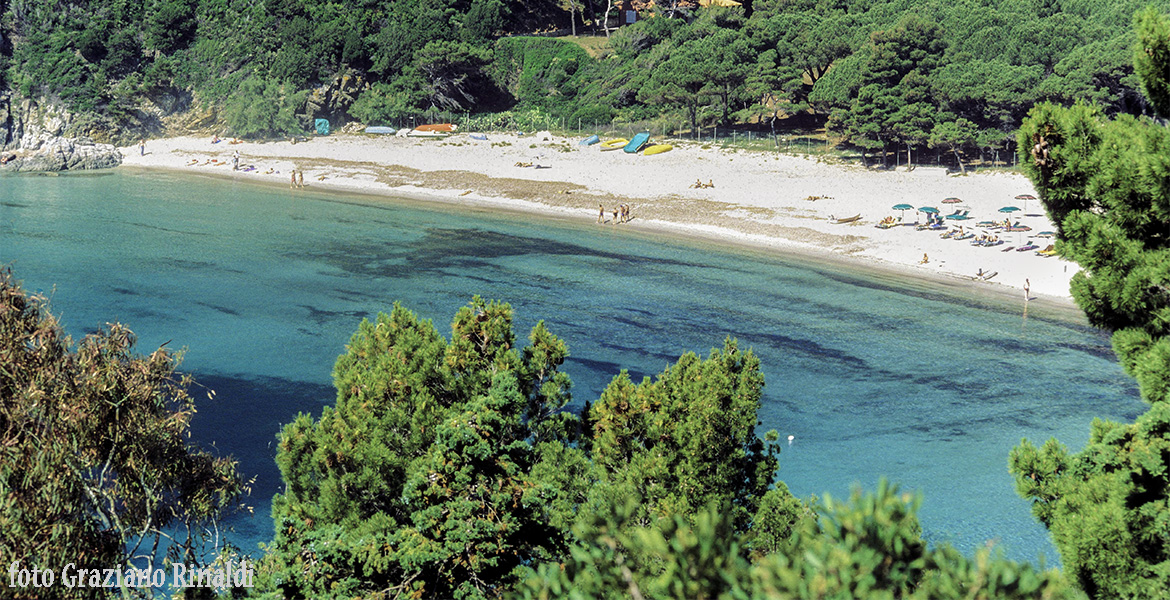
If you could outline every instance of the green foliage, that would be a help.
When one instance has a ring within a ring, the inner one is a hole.
[[[815,519],[815,515],[809,507],[793,496],[783,482],[777,482],[774,487],[764,494],[747,535],[748,544],[753,554],[757,558],[789,550],[795,535],[806,523],[809,519]]]
[[[552,115],[540,109],[528,109],[530,110],[507,111],[476,115],[471,115],[467,122],[467,128],[474,131],[535,131],[555,128],[559,124],[559,120]]]
[[[715,598],[746,597],[744,587],[751,566],[735,533],[732,519],[716,506],[701,510],[691,521],[680,515],[665,518],[648,525],[629,526],[638,510],[636,501],[613,504],[609,509],[592,515],[592,521],[580,531],[581,541],[573,545],[564,564],[542,563],[516,597],[534,600],[569,599],[573,600],[636,598],[695,600]]]
[[[848,503],[835,502],[830,498],[815,507],[819,520],[805,509],[794,530],[774,552],[752,563],[730,515],[715,504],[700,510],[691,521],[676,516],[630,527],[637,514],[636,502],[614,503],[609,510],[597,513],[593,523],[578,530],[579,542],[573,545],[563,564],[542,564],[526,582],[517,597],[542,600],[599,598],[710,599],[745,600],[750,598],[957,599],[1050,599],[1075,597],[1058,572],[1039,572],[981,549],[971,561],[947,546],[929,550],[921,538],[916,514],[919,502],[882,481],[874,494],[855,493]],[[801,505],[791,498],[780,503]]]
[[[932,147],[946,147],[954,153],[957,161],[961,168],[965,172],[959,151],[962,148],[973,145],[977,138],[977,130],[974,124],[962,117],[954,121],[945,121],[937,123],[931,131],[928,143]]]
[[[582,453],[569,446],[578,433],[574,418],[558,411],[568,400],[569,381],[558,369],[568,352],[564,344],[538,323],[523,350],[515,347],[510,306],[475,298],[454,316],[450,343],[444,340],[429,321],[422,321],[400,306],[373,322],[363,321],[334,368],[338,404],[325,410],[317,422],[303,414],[283,430],[277,460],[288,489],[273,500],[277,533],[263,567],[262,587],[269,593],[292,597],[349,597],[390,589],[394,593],[466,598],[494,596],[517,580],[520,565],[551,558],[564,546],[563,530],[583,489],[564,477],[587,469]]]
[[[425,102],[423,92],[406,78],[400,78],[389,84],[377,83],[361,93],[348,110],[349,114],[361,122],[368,124],[384,124],[417,115],[421,112],[420,106]]]
[[[592,407],[589,417],[593,428],[592,457],[602,474],[591,491],[590,501],[602,506],[612,498],[640,497],[639,520],[646,521],[675,514],[694,514],[709,503],[726,503],[737,527],[745,529],[779,468],[774,444],[766,445],[754,434],[763,383],[758,360],[751,351],[740,351],[734,341],[728,338],[721,350],[713,350],[706,361],[688,352],[653,381],[647,378],[635,386],[624,372],[615,378]]]
[[[421,80],[426,98],[431,107],[443,110],[461,111],[471,109],[480,99],[489,95],[492,90],[483,69],[491,60],[491,49],[473,46],[465,42],[443,41],[431,41],[415,54],[412,71],[417,72]]]
[[[860,86],[853,102],[846,108],[834,111],[830,124],[854,143],[867,148],[885,147],[889,142],[902,143],[913,146],[927,143],[935,126],[938,106],[931,90],[931,76],[941,64],[946,44],[936,23],[911,14],[904,17],[890,30],[876,32],[872,35],[868,59],[861,67]]]
[[[135,336],[122,325],[110,325],[73,345],[39,297],[28,297],[6,269],[0,272],[0,441],[0,558],[7,565],[18,559],[24,568],[59,568],[73,562],[78,568],[112,568],[133,563],[140,569],[143,555],[150,558],[164,536],[174,540],[168,551],[170,559],[201,560],[201,535],[246,492],[232,461],[203,452],[189,444],[189,426],[196,404],[187,391],[193,381],[174,372],[179,358],[161,347],[146,358],[133,354]],[[8,596],[33,597],[47,590],[9,591]],[[79,592],[78,596],[103,596],[107,590]],[[74,592],[59,585],[61,597]]]
[[[558,116],[571,114],[576,107],[578,93],[589,84],[594,61],[579,45],[555,39],[538,37],[512,37],[499,40],[495,46],[495,60],[491,67],[493,79],[499,87],[506,90],[515,100],[517,107],[536,108]]]
[[[1170,115],[1170,75],[1167,71],[1170,66],[1170,19],[1151,6],[1137,15],[1135,25],[1140,43],[1134,47],[1133,53],[1135,69],[1142,82],[1144,91],[1158,113],[1162,115]]]
[[[960,0],[922,5],[901,0],[869,0],[862,5],[834,0],[756,1],[749,11],[712,7],[696,11],[664,5],[663,14],[611,32],[605,60],[590,59],[576,44],[550,38],[524,38],[515,34],[562,26],[572,7],[580,19],[593,19],[605,8],[595,1],[542,0],[519,6],[500,0],[337,1],[321,0],[234,2],[223,0],[60,0],[50,11],[26,0],[3,4],[5,37],[13,46],[7,83],[25,97],[62,99],[73,112],[86,113],[85,122],[111,128],[157,127],[144,104],[153,101],[169,111],[177,97],[235,114],[239,126],[242,102],[230,102],[249,78],[280,82],[287,97],[306,91],[323,97],[345,75],[364,83],[346,102],[330,104],[322,114],[334,121],[384,122],[436,111],[477,112],[539,110],[568,121],[689,122],[694,127],[766,119],[775,127],[780,119],[813,110],[852,144],[867,150],[928,144],[937,124],[965,119],[977,128],[975,143],[949,147],[959,156],[966,149],[1008,147],[1029,106],[1039,98],[1067,105],[1079,99],[1101,103],[1104,114],[1139,114],[1150,110],[1129,61],[1133,42],[1127,25],[1145,0],[1044,0]],[[1156,43],[1135,50],[1143,56],[1163,51]],[[1166,0],[1154,0],[1160,10],[1170,7]],[[345,112],[361,94],[354,112]]]
[[[1150,410],[1131,425],[1094,421],[1087,448],[1072,456],[1054,439],[1038,449],[1025,439],[1012,453],[1009,463],[1020,495],[1033,501],[1033,514],[1050,529],[1067,571],[1091,598],[1164,597],[1170,586],[1170,411],[1170,195],[1170,131],[1159,123],[1127,116],[1107,120],[1099,109],[1078,105],[1068,109],[1046,104],[1035,107],[1019,130],[1020,162],[1040,193],[1051,219],[1058,224],[1058,250],[1084,267],[1072,280],[1072,294],[1092,324],[1113,330],[1113,347],[1126,371],[1136,379]],[[1169,108],[1163,96],[1170,67],[1170,55],[1160,49],[1170,37],[1170,19],[1148,10],[1136,18],[1139,40],[1134,58],[1153,106],[1162,112]]]
[[[1130,425],[1094,420],[1088,446],[1073,456],[1053,439],[1038,449],[1026,440],[1011,452],[1010,462],[1019,495],[1032,500],[1034,515],[1050,529],[1067,573],[1092,598],[1161,598],[1170,587],[1170,474],[1167,467],[1170,454],[1170,403],[1160,402]]]
[[[196,28],[195,18],[195,0],[155,0],[147,3],[146,20],[144,31],[145,44],[148,48],[170,55],[184,46],[192,40]]]
[[[1170,236],[1165,225],[1170,219],[1170,186],[1167,182],[1166,148],[1170,147],[1170,135],[1165,128],[1129,117],[1106,121],[1099,112],[1081,105],[1068,110],[1046,105],[1036,108],[1020,132],[1020,143],[1031,150],[1020,158],[1027,173],[1034,179],[1053,221],[1057,222],[1061,252],[1086,268],[1072,280],[1072,293],[1093,324],[1114,330],[1125,336],[1114,347],[1125,352],[1119,355],[1129,374],[1141,377],[1143,398],[1151,402],[1165,400],[1170,389],[1164,376],[1155,375],[1162,370],[1165,340],[1170,328],[1170,302],[1164,289],[1170,281]]]
[[[266,80],[254,75],[244,80],[235,94],[225,103],[224,118],[233,135],[245,138],[280,136],[302,132],[305,126],[297,116],[297,111],[303,108],[308,91],[294,92],[290,84],[282,84],[274,80]]]

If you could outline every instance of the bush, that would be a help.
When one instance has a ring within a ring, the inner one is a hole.
[[[279,83],[273,80],[266,81],[258,76],[252,76],[245,80],[240,87],[238,93],[227,100],[224,111],[224,118],[233,134],[238,137],[251,138],[267,136],[280,136],[304,131],[304,126],[296,116],[296,111],[304,105],[307,91],[302,91],[289,93],[290,85]]]

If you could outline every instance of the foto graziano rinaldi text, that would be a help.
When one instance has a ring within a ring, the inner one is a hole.
[[[241,587],[246,588],[253,587],[254,570],[246,559],[238,562],[232,560],[209,566],[201,566],[178,563],[172,564],[169,569],[157,568],[149,565],[142,569],[124,565],[111,568],[97,568],[79,567],[72,562],[58,569],[24,565],[19,559],[8,565],[7,588],[46,588],[58,586],[69,588],[160,588],[166,586],[173,588],[205,587],[221,590]]]

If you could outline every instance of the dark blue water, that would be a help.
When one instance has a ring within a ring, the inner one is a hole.
[[[993,539],[1014,559],[1057,558],[1045,530],[1032,520],[1027,503],[1017,498],[1005,466],[1009,450],[1024,436],[1040,442],[1054,435],[1075,449],[1084,443],[1093,416],[1130,420],[1144,410],[1133,383],[1115,363],[1105,335],[1087,328],[1073,311],[1033,307],[1025,319],[1018,298],[974,297],[971,290],[834,266],[814,268],[795,259],[655,236],[624,229],[390,200],[313,193],[161,173],[119,172],[88,176],[0,178],[0,262],[10,264],[27,288],[46,293],[70,332],[79,336],[110,320],[127,323],[138,335],[144,354],[163,343],[188,349],[182,367],[218,394],[198,413],[194,437],[238,458],[243,472],[257,477],[252,500],[258,516],[233,518],[235,542],[249,551],[272,536],[267,502],[281,484],[272,460],[277,429],[302,411],[316,414],[333,399],[331,367],[360,320],[401,302],[448,332],[453,312],[475,294],[507,301],[515,308],[518,338],[540,319],[568,342],[573,356],[567,364],[577,401],[592,400],[622,367],[636,378],[657,373],[687,350],[705,354],[730,334],[760,355],[767,380],[760,430],[796,436],[781,455],[781,476],[797,495],[846,495],[854,482],[872,488],[881,475],[926,495],[921,517],[928,540],[950,542],[967,552]]]

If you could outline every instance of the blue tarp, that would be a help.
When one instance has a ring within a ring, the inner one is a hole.
[[[330,122],[326,119],[315,119],[315,127],[317,134],[322,135],[328,135],[330,132]]]

